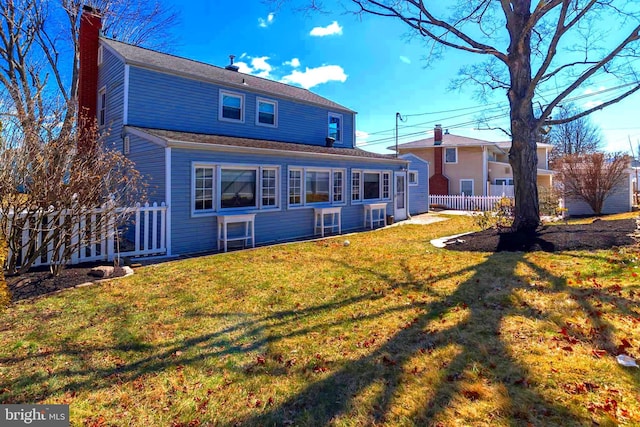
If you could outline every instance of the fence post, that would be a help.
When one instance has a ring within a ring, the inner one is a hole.
[[[115,237],[115,209],[113,201],[109,201],[105,206],[105,214],[107,217],[107,224],[106,228],[107,236],[107,261],[112,262],[115,256]]]

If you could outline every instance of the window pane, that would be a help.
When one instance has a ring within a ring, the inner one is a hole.
[[[301,176],[302,172],[298,170],[289,170],[289,203],[292,205],[296,205],[301,204]]]
[[[445,161],[448,163],[453,163],[457,162],[456,155],[456,149],[454,148],[446,148],[445,151]]]
[[[256,207],[256,202],[255,192],[256,188],[256,170],[221,169],[221,208]]]
[[[236,96],[227,95],[223,95],[223,106],[222,117],[235,120],[242,120],[242,101],[240,97]]]
[[[383,199],[389,199],[390,197],[390,174],[388,173],[383,173],[383,196],[382,194]]]
[[[308,203],[329,202],[330,172],[308,171],[306,173],[306,202]]]
[[[271,125],[275,125],[275,104],[271,103],[264,102],[258,101],[258,119],[259,123],[267,124]]]
[[[340,117],[330,116],[329,119],[329,127],[328,136],[333,138],[337,141],[341,141],[341,128]]]
[[[333,202],[343,202],[343,171],[333,171]]]
[[[262,171],[262,206],[276,206],[276,170],[272,169],[266,169]]]
[[[213,167],[207,168],[196,168],[195,171],[194,205],[195,210],[213,210]]]
[[[360,172],[352,172],[352,200],[356,201],[360,200],[360,176],[361,176]]]
[[[364,200],[373,199],[380,199],[380,173],[364,173]]]
[[[473,181],[467,180],[462,180],[461,183],[461,193],[465,194],[466,195],[473,195]]]

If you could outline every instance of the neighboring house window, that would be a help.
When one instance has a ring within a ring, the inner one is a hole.
[[[415,186],[418,185],[418,172],[416,171],[409,171],[408,174],[408,181],[409,185]]]
[[[214,167],[195,167],[195,177],[194,188],[195,192],[194,197],[194,211],[199,213],[204,212],[213,212],[213,199],[214,177]]]
[[[512,178],[496,178],[495,181],[495,185],[513,185],[514,183]]]
[[[460,180],[460,193],[464,195],[470,196],[473,195],[474,180],[472,179],[464,179]]]
[[[329,113],[328,118],[328,137],[334,138],[335,142],[342,142],[342,115],[333,113]]]
[[[389,200],[391,195],[391,173],[387,171],[352,171],[352,201],[369,200]]]
[[[97,65],[99,66],[102,65],[104,55],[103,46],[100,46],[98,49]]]
[[[256,124],[262,126],[277,127],[277,102],[258,98],[257,101]]]
[[[302,178],[303,170],[289,170],[289,204],[293,206],[298,205],[302,205]]]
[[[220,91],[220,107],[219,119],[229,121],[244,122],[244,95],[230,92]]]
[[[193,182],[193,214],[213,213],[220,210],[235,209],[272,209],[278,207],[278,184],[279,168],[274,166],[248,166],[196,164],[193,170],[194,175]]]
[[[359,172],[352,172],[352,201],[360,201],[361,199],[360,187],[361,177],[361,172],[357,171]]]
[[[453,147],[455,148],[445,148],[445,163],[457,163],[457,148]]]
[[[289,206],[296,206],[311,205],[320,203],[341,205],[344,204],[345,180],[345,171],[341,169],[307,168],[294,168],[289,170]]]
[[[98,96],[98,123],[99,127],[105,126],[106,122],[106,88],[99,89]]]

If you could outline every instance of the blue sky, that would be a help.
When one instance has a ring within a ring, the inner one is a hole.
[[[406,25],[394,20],[368,16],[360,17],[344,12],[305,14],[286,7],[275,11],[266,4],[256,0],[179,1],[164,0],[177,10],[181,16],[180,23],[171,30],[178,42],[171,53],[220,66],[228,65],[230,54],[234,54],[241,71],[301,86],[357,111],[357,130],[362,148],[380,152],[394,144],[395,112],[408,116],[399,133],[401,143],[429,136],[434,124],[439,123],[454,133],[494,141],[508,139],[502,132],[474,130],[479,114],[484,111],[498,116],[506,105],[506,97],[500,93],[484,103],[475,98],[473,85],[449,91],[450,82],[462,65],[475,60],[475,56],[448,50],[442,59],[428,66],[424,59],[426,50],[422,41],[408,37]],[[592,115],[592,121],[602,128],[604,148],[610,151],[629,151],[629,137],[635,148],[640,140],[640,123],[637,112],[640,105],[640,94],[635,94],[624,101]],[[604,77],[590,91],[597,92],[615,84]],[[600,102],[598,94],[576,101],[578,106]],[[491,121],[494,126],[508,127],[508,121],[505,117]]]

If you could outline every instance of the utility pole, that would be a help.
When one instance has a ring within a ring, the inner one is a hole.
[[[397,113],[396,111],[395,133],[395,153],[396,151],[395,157],[397,158],[399,154],[398,147],[398,129],[399,121],[403,121],[404,122],[405,120],[398,111]]]

